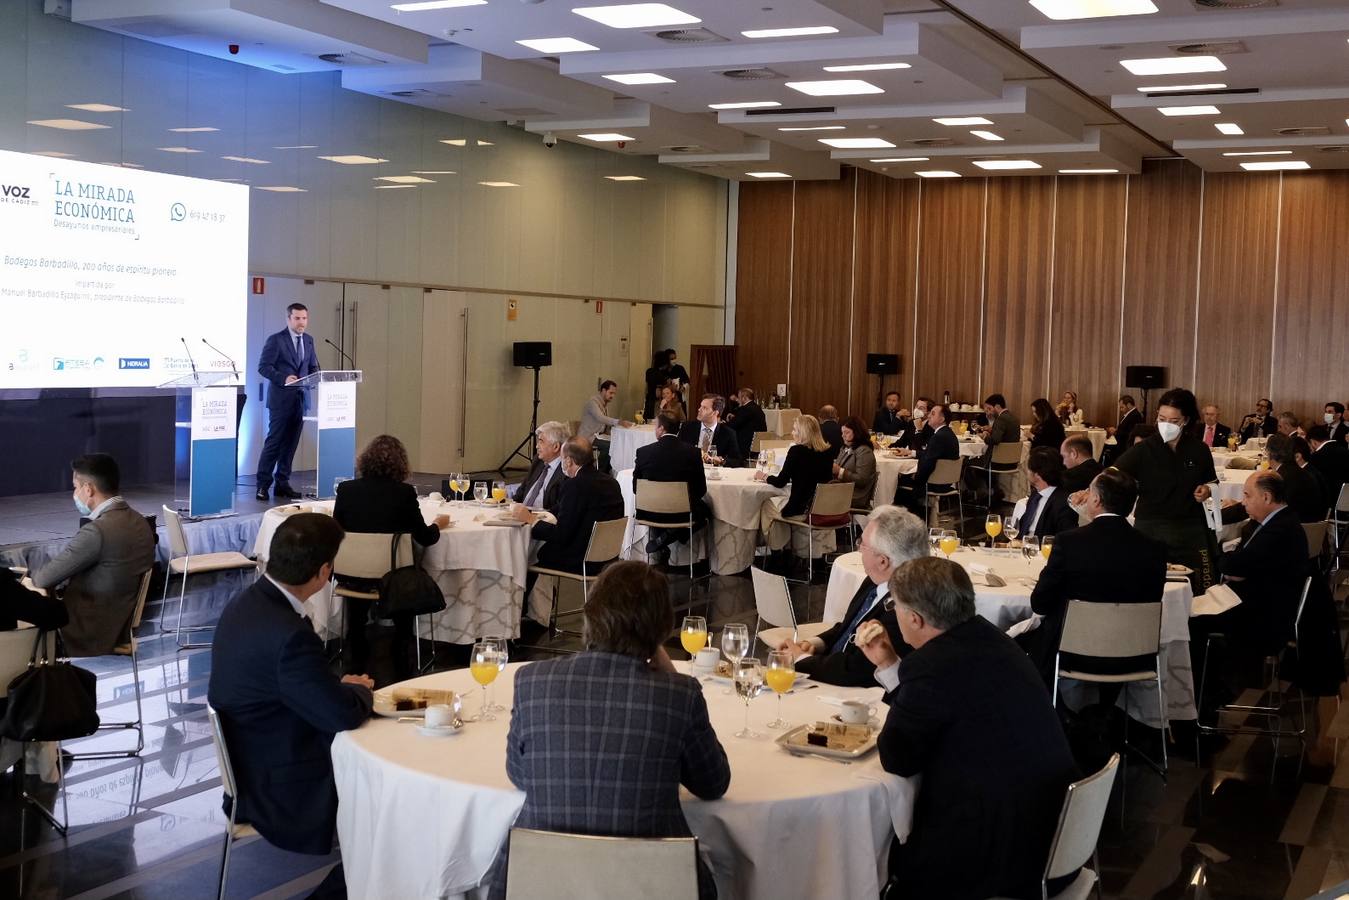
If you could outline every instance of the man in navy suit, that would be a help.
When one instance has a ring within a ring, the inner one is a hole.
[[[957,437],[947,424],[947,410],[944,404],[932,403],[927,414],[927,424],[932,430],[922,450],[916,453],[910,450],[910,455],[916,455],[918,459],[917,471],[911,475],[900,475],[894,504],[904,506],[926,521],[926,493],[929,479],[940,459],[957,459],[959,455],[959,446]]]
[[[706,454],[720,458],[730,467],[739,467],[744,459],[736,432],[731,427],[721,422],[721,415],[725,408],[725,399],[718,394],[704,394],[696,411],[696,421],[685,422],[679,432],[679,439],[686,444],[697,447]]]
[[[293,457],[301,436],[305,403],[303,389],[289,387],[297,381],[320,370],[312,337],[305,333],[308,321],[308,308],[298,302],[287,306],[287,327],[267,338],[259,358],[258,373],[270,383],[267,391],[268,433],[258,462],[256,499],[265,502],[275,474],[275,494],[276,498],[293,499],[300,497],[289,485]]]

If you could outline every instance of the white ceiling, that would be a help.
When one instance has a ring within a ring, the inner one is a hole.
[[[781,172],[798,179],[838,178],[840,162],[907,178],[930,168],[984,176],[976,160],[1032,159],[1040,168],[1005,173],[1040,175],[1067,168],[1138,172],[1143,157],[1182,155],[1209,171],[1240,171],[1241,158],[1223,153],[1289,149],[1294,153],[1257,159],[1305,161],[1311,168],[1349,168],[1349,2],[1334,0],[1155,0],[1157,13],[1054,22],[1025,0],[675,0],[668,4],[700,23],[615,29],[572,11],[616,0],[491,0],[481,5],[401,13],[387,0],[72,0],[74,22],[274,71],[341,71],[344,88],[482,120],[512,122],[531,132],[736,179],[754,180],[747,172]],[[1233,45],[1217,53],[1225,71],[1147,77],[1130,74],[1120,61],[1161,57],[1193,59],[1177,45],[1220,41]],[[812,96],[788,87],[787,82],[862,79],[880,92],[847,96]],[[1140,86],[1217,83],[1245,93],[1158,97],[1138,92]],[[566,36],[598,49],[548,56],[517,41]],[[828,35],[751,39],[743,31],[804,26],[832,27]],[[894,144],[894,148],[836,149],[820,141],[860,137]],[[905,62],[907,69],[829,73],[824,66]],[[673,81],[625,86],[603,76],[653,72]],[[1218,115],[1164,116],[1159,107],[1215,105]],[[705,42],[685,43],[655,34],[667,30],[704,30]],[[952,116],[983,116],[991,125],[949,126],[932,120]],[[712,110],[710,104],[776,102],[763,110]],[[365,64],[330,63],[318,58],[329,53],[360,54]],[[594,142],[580,134],[621,133],[627,141]],[[1290,126],[1325,130],[1298,138],[1278,134]],[[1233,122],[1245,133],[1225,136],[1213,126]],[[970,133],[979,127],[1005,139],[991,142]],[[730,77],[725,73],[750,69],[761,78]],[[927,162],[874,162],[918,156]]]

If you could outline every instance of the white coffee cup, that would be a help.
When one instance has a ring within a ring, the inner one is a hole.
[[[425,711],[425,726],[433,728],[449,727],[453,724],[455,717],[454,709],[448,704],[428,705]]]
[[[720,660],[720,653],[717,649],[710,647],[704,647],[698,651],[693,661],[693,667],[700,672],[707,673],[713,671]]]
[[[839,718],[846,724],[862,725],[868,723],[872,714],[872,709],[868,704],[854,700],[845,700],[840,705]]]

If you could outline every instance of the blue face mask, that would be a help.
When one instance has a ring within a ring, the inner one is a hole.
[[[92,510],[78,495],[74,495],[73,498],[75,506],[81,515],[86,517],[91,514]]]

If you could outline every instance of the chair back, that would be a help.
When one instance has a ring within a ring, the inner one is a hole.
[[[1162,607],[1161,601],[1153,602],[1117,604],[1070,600],[1067,606],[1059,648],[1061,652],[1100,658],[1122,658],[1157,654],[1159,650]]]
[[[783,576],[772,574],[755,567],[751,567],[752,581],[756,606],[759,617],[774,627],[789,627],[793,629],[797,627],[787,581]]]
[[[394,535],[387,533],[368,533],[348,532],[341,543],[334,564],[334,574],[340,577],[371,580],[381,578],[390,571],[391,549]],[[396,561],[399,567],[412,564],[413,560],[411,535],[401,534]]]
[[[216,710],[208,704],[207,709],[214,747],[217,755],[218,767],[224,792],[228,797],[237,798],[237,788],[229,753],[224,736],[222,722]]]
[[[1119,754],[1115,753],[1101,770],[1068,786],[1045,872],[1045,880],[1058,878],[1071,874],[1090,861],[1095,850],[1120,760]]]
[[[1329,523],[1322,521],[1318,522],[1302,523],[1308,546],[1308,559],[1318,559],[1323,551],[1327,536]]]
[[[964,460],[961,456],[954,459],[942,459],[938,460],[928,480],[929,484],[943,485],[950,484],[958,484],[960,481]]]
[[[1341,486],[1334,507],[1336,513],[1345,512],[1349,512],[1349,481]]]
[[[781,449],[787,449],[791,447],[794,442],[790,440],[777,438],[775,436],[759,441],[758,452],[766,452]]]
[[[689,515],[691,511],[688,493],[688,485],[684,482],[664,482],[645,479],[637,479],[634,484],[635,496],[635,508],[641,512],[652,513]]]
[[[774,440],[779,436],[772,432],[764,431],[762,432],[754,432],[751,441],[750,452],[758,452],[763,449],[763,442]]]
[[[993,446],[990,457],[990,465],[1006,467],[1019,465],[1023,448],[1019,441],[1003,441]]]
[[[800,414],[794,411],[785,410],[781,410],[779,417],[779,434],[786,435],[792,435],[794,424]]]
[[[629,900],[634,897],[659,897],[665,900],[698,900],[697,838],[637,838],[566,834],[521,828],[510,829],[506,900],[553,900],[560,897],[584,897],[588,900]]]
[[[181,516],[176,511],[165,505],[161,507],[165,518],[165,523],[170,545],[170,559],[176,559],[190,555],[190,551],[188,541],[182,525]]]
[[[31,659],[39,630],[30,626],[13,630],[0,631],[0,697],[6,697],[10,682],[26,670]],[[47,632],[46,648],[49,659],[55,652],[55,631]]]
[[[1301,622],[1312,584],[1313,580],[1313,576],[1308,576],[1304,581],[1304,586],[1301,592],[1297,608],[1294,625],[1294,640],[1296,641],[1298,637]]]
[[[830,520],[841,516],[846,517],[851,508],[853,492],[853,484],[846,482],[817,484],[809,513],[812,523],[823,519],[828,527],[834,527]]]
[[[621,517],[616,519],[596,522],[593,526],[584,561],[591,564],[607,563],[617,558],[621,552],[628,523],[628,517]],[[685,486],[681,482],[677,486],[686,492]]]

